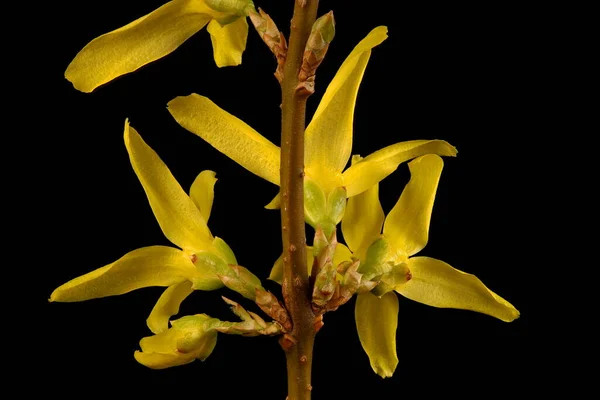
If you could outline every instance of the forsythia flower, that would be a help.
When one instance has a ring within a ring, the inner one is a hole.
[[[216,344],[217,338],[217,331],[214,327],[219,321],[204,314],[186,316],[177,320],[171,321],[172,327],[156,335],[141,339],[140,346],[142,350],[134,353],[135,359],[140,363],[150,368],[160,369],[187,364],[197,359],[204,361],[212,352]]]
[[[154,11],[125,26],[94,39],[83,48],[67,68],[65,76],[79,91],[88,92],[122,75],[132,72],[149,63],[168,55],[189,38],[208,24],[207,29],[211,36],[215,61],[218,67],[239,65],[246,46],[248,27],[246,15],[255,8],[251,0],[172,0]]]
[[[341,220],[346,198],[358,195],[383,179],[395,170],[399,164],[418,156],[431,153],[447,156],[456,156],[456,149],[446,142],[439,140],[418,140],[398,143],[384,148],[369,155],[360,163],[344,170],[352,151],[353,116],[358,89],[373,48],[387,39],[387,27],[380,26],[371,31],[354,49],[346,59],[329,85],[305,133],[305,211],[307,222],[313,225],[327,225],[329,231]],[[196,94],[176,98],[168,104],[170,112],[180,125],[199,136],[223,153],[253,173],[275,184],[280,184],[280,148],[268,140],[242,121],[223,110],[207,98]],[[280,199],[278,195],[266,208],[278,208]]]
[[[218,275],[231,275],[229,264],[237,264],[234,254],[223,240],[212,235],[206,224],[210,215],[214,195],[215,173],[211,171],[202,171],[193,183],[188,197],[161,159],[126,121],[124,136],[125,142],[133,168],[145,191],[154,214],[165,236],[180,249],[166,246],[151,246],[134,250],[112,263],[68,282],[59,287],[51,294],[50,301],[72,302],[123,294],[139,288],[154,286],[168,287],[161,296],[147,320],[150,330],[157,334],[167,330],[169,318],[177,313],[181,302],[194,290],[213,290],[224,286]]]
[[[349,248],[361,262],[358,272],[363,274],[363,279],[381,281],[371,293],[358,294],[355,311],[356,323],[361,343],[369,357],[373,370],[382,377],[391,377],[398,362],[395,343],[398,313],[398,300],[394,291],[412,300],[435,307],[463,309],[484,313],[507,322],[517,319],[520,313],[508,302],[490,290],[475,276],[455,269],[442,261],[427,257],[412,257],[427,245],[429,226],[436,192],[443,165],[442,159],[435,155],[426,155],[409,162],[411,178],[394,207],[385,219],[378,197],[378,185],[350,199],[342,223],[342,233]],[[358,165],[363,161],[358,156],[352,160],[354,165]]]

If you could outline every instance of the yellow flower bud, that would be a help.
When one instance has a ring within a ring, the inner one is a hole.
[[[172,327],[157,335],[143,338],[140,342],[141,351],[137,351],[133,354],[139,363],[153,369],[160,369],[187,364],[197,359],[204,360],[211,354],[216,344],[217,336],[216,327],[219,321],[204,314],[186,316],[172,322]]]

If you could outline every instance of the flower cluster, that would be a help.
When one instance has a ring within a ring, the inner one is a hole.
[[[317,317],[342,305],[356,294],[355,317],[359,338],[375,372],[384,378],[392,375],[397,365],[396,336],[399,295],[430,306],[477,311],[510,323],[520,315],[512,305],[486,287],[478,278],[433,258],[416,255],[427,245],[434,200],[444,164],[442,157],[456,157],[456,148],[442,140],[413,140],[392,144],[365,157],[352,154],[353,120],[358,91],[373,49],[387,39],[387,27],[374,28],[350,53],[327,88],[305,132],[304,219],[317,232],[307,254],[312,294],[312,307]],[[225,241],[212,235],[208,227],[214,196],[215,172],[202,170],[186,194],[160,158],[125,121],[124,138],[129,157],[163,233],[175,247],[151,246],[131,251],[114,262],[63,284],[51,294],[50,301],[70,302],[123,294],[147,286],[166,286],[146,322],[154,335],[141,340],[135,359],[150,368],[166,368],[209,357],[216,343],[218,332],[248,336],[285,334],[293,327],[284,305],[262,287],[260,280],[247,269],[239,265],[234,254]],[[208,24],[213,46],[217,66],[240,65],[248,31],[247,16],[254,22],[261,37],[271,47],[281,65],[287,47],[271,19],[261,9],[258,14],[250,0],[175,0],[123,27],[94,39],[77,55],[65,73],[77,89],[86,92],[172,52],[187,39]],[[169,112],[178,123],[251,172],[276,185],[280,184],[280,148],[242,121],[203,96],[194,94],[173,99],[168,105]],[[180,304],[196,290],[213,290],[225,286],[253,301],[273,320],[268,322],[229,299],[224,299],[243,322],[226,322],[201,314],[169,321],[179,310]],[[379,183],[406,161],[412,176],[392,210],[386,216],[379,201]],[[322,57],[333,36],[333,17],[329,14],[319,22],[327,34],[313,30]],[[305,73],[310,89],[314,83],[314,71],[322,59],[309,52],[313,62]],[[274,263],[270,279],[282,283],[282,258]],[[276,209],[281,205],[279,193],[265,208]],[[337,240],[336,231],[339,223],[345,244]]]

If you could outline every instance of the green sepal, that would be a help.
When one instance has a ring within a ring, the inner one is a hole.
[[[329,220],[333,222],[335,226],[340,223],[343,217],[346,207],[347,190],[343,187],[337,187],[328,194],[327,201],[327,209],[326,214]]]
[[[363,274],[365,280],[373,280],[378,277],[391,270],[392,266],[386,261],[390,259],[392,250],[391,246],[385,238],[380,238],[371,244],[367,251],[366,258],[361,264],[358,271]]]
[[[410,280],[412,276],[408,267],[407,263],[401,263],[394,265],[386,272],[381,275],[378,279],[380,281],[378,285],[373,289],[372,293],[380,297],[386,293],[391,291]]]
[[[225,276],[233,275],[233,272],[227,263],[219,256],[211,252],[207,251],[201,251],[195,254],[195,258],[194,265],[201,266],[209,270],[213,273],[217,275],[227,275]]]
[[[263,288],[260,279],[257,277],[246,268],[238,265],[230,265],[231,274],[218,274],[219,277],[228,288],[239,293],[246,298],[254,301],[256,297],[256,291]]]
[[[226,263],[234,265],[238,263],[234,253],[228,244],[222,239],[216,236],[212,243],[213,247],[218,251],[220,256],[224,259]]]
[[[314,228],[317,229],[318,225],[323,221],[326,215],[326,211],[327,203],[325,193],[315,181],[305,176],[304,181],[304,199],[305,221]]]
[[[177,320],[171,321],[172,328],[176,333],[176,347],[178,352],[183,353],[190,353],[200,351],[195,358],[203,360],[207,358],[212,352],[216,343],[217,333],[215,329],[219,320],[212,318],[205,314],[198,314],[200,315],[185,316]]]

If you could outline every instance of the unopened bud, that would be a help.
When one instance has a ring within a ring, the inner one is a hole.
[[[269,48],[276,58],[278,66],[275,75],[279,82],[281,83],[283,79],[283,70],[287,54],[287,43],[283,34],[279,30],[274,22],[269,15],[259,8],[258,12],[252,11],[248,14],[251,21],[257,32],[263,41]]]
[[[273,294],[261,288],[256,290],[255,299],[256,304],[268,315],[276,321],[279,322],[286,331],[292,331],[292,325],[290,317],[285,308]]]
[[[137,361],[150,368],[161,369],[173,366],[186,364],[196,359],[204,360],[211,354],[216,344],[217,332],[215,328],[219,321],[204,314],[186,316],[172,322],[172,327],[165,331],[153,336],[143,338],[140,342],[141,351],[136,351],[134,355]],[[157,353],[164,357],[155,357]]]
[[[339,284],[336,280],[336,269],[330,260],[322,266],[320,271],[315,280],[312,297],[312,302],[319,307],[324,307],[334,294],[337,286]]]
[[[245,336],[272,335],[282,333],[282,328],[280,324],[276,322],[272,322],[268,323],[262,318],[255,313],[246,311],[241,305],[225,297],[222,297],[225,302],[231,306],[231,309],[243,322],[233,322],[219,321],[215,329],[220,332],[228,334],[235,334]]]
[[[302,65],[298,77],[299,83],[296,89],[307,95],[314,93],[314,85],[316,70],[324,58],[329,46],[333,39],[335,34],[335,23],[332,10],[316,20],[313,26],[305,48]]]
[[[320,226],[316,229],[315,238],[315,250],[314,252],[315,256],[311,273],[311,279],[314,283],[317,277],[325,266],[332,263],[337,245],[336,231],[334,231],[328,239],[324,237],[325,233]]]
[[[311,30],[311,33],[307,42],[306,49],[315,52],[327,51],[325,50],[333,40],[335,33],[335,22],[332,10],[326,14],[318,18],[314,23]]]
[[[222,295],[222,299],[230,306],[233,313],[237,316],[244,321],[247,321],[252,320],[252,316],[239,304],[223,296]]]
[[[318,257],[319,255],[326,246],[329,245],[329,241],[322,227],[318,226],[315,231],[315,233],[313,241],[313,255],[314,257]]]
[[[231,272],[225,275],[219,274],[217,275],[224,285],[230,289],[236,291],[246,298],[253,300],[255,299],[256,290],[263,289],[260,280],[245,267],[235,265],[230,267]]]

